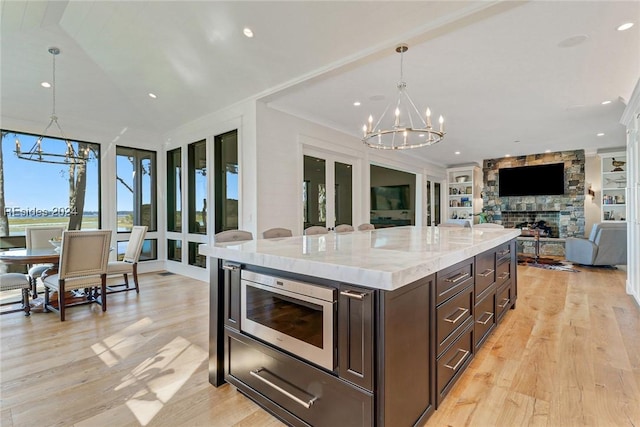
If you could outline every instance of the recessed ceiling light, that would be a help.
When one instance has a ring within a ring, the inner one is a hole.
[[[352,104],[355,106],[360,106],[361,104],[361,102],[357,101],[356,101]]]
[[[550,153],[551,151],[552,150],[549,149],[545,150],[545,153]]]
[[[511,155],[509,154],[505,154],[505,157],[511,157]]]
[[[420,138],[426,137],[425,136],[425,134],[422,133],[417,136]]]
[[[618,27],[617,28],[618,31],[624,31],[628,29],[629,29],[634,26],[634,23],[630,22],[622,24]]]
[[[52,85],[48,82],[45,81],[41,83],[41,86],[45,88],[50,88],[51,86]]]
[[[604,105],[610,104],[612,101],[610,100],[604,100],[606,101],[602,101],[601,104]]]
[[[603,133],[599,133],[596,135],[600,137],[606,135]]]
[[[514,140],[514,143],[520,143],[520,140]]]
[[[150,93],[147,95],[151,98],[156,99],[157,97],[158,96],[153,93]]]
[[[254,37],[254,33],[253,32],[250,28],[246,27],[243,29],[243,33],[246,37],[250,38]]]
[[[454,154],[456,155],[460,155],[461,154],[460,151],[455,151]]]

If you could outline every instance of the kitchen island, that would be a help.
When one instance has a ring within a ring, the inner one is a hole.
[[[200,245],[200,253],[211,258],[209,371],[211,384],[217,386],[226,381],[288,424],[305,425],[409,426],[424,421],[437,407],[507,310],[515,307],[517,284],[515,261],[515,240],[519,230],[422,227],[398,227],[368,231]]]

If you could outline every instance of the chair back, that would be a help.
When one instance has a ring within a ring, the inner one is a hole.
[[[348,224],[341,224],[335,227],[335,232],[341,233],[344,232],[352,232],[354,231],[354,227]]]
[[[375,230],[375,226],[369,223],[364,223],[360,225],[359,224],[358,229],[360,231]]]
[[[130,238],[124,256],[123,261],[133,263],[137,263],[139,259],[144,241],[145,236],[148,228],[147,226],[134,226],[131,231]]]
[[[320,226],[311,226],[304,230],[304,235],[308,236],[313,235],[327,234],[328,230],[324,227]]]
[[[470,220],[464,219],[449,219],[444,222],[438,225],[438,226],[443,227],[459,227],[470,228],[471,224]]]
[[[62,279],[106,274],[109,256],[111,238],[112,234],[111,230],[97,230],[93,231],[65,231],[62,236],[62,241],[59,266],[59,278]]]
[[[243,241],[254,240],[251,232],[240,230],[228,230],[215,234],[214,238],[214,242],[219,243],[238,241]]]
[[[292,237],[292,230],[284,228],[270,228],[272,229],[265,230],[263,233],[263,238],[267,239],[271,238],[275,238]]]
[[[53,248],[49,242],[52,238],[60,238],[65,230],[65,226],[49,226],[47,227],[26,227],[26,239],[25,244],[27,249],[42,249]]]

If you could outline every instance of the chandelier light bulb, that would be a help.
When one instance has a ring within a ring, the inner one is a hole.
[[[368,119],[368,132],[371,132],[372,130],[373,118],[371,114]]]
[[[367,125],[363,125],[363,129],[362,127],[364,137],[366,137],[367,133]]]
[[[431,121],[431,112],[430,108],[427,108],[426,113],[426,121],[427,127],[429,130],[432,126]]]
[[[440,115],[439,120],[440,127],[440,131],[441,133],[444,132],[444,119],[442,115]]]

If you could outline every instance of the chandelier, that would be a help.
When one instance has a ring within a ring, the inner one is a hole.
[[[78,152],[74,147],[72,142],[66,138],[62,129],[58,122],[58,118],[56,114],[56,71],[55,64],[56,56],[60,54],[60,49],[56,47],[52,47],[47,50],[53,57],[52,99],[52,113],[48,124],[40,136],[38,136],[33,146],[27,151],[23,151],[19,139],[16,137],[15,146],[15,153],[18,158],[31,161],[55,164],[80,164],[85,163],[89,156],[89,150],[88,148],[82,152]],[[66,145],[65,152],[60,152],[46,151],[43,147],[43,141],[52,125],[55,125],[59,131]]]
[[[371,148],[390,150],[398,150],[416,148],[432,145],[441,141],[445,135],[444,128],[444,120],[442,116],[439,117],[439,130],[433,129],[431,119],[431,110],[427,108],[424,114],[420,112],[406,90],[406,83],[403,77],[403,55],[408,49],[408,45],[402,44],[396,47],[395,51],[401,55],[400,66],[400,80],[396,86],[398,91],[395,103],[389,104],[374,125],[374,118],[371,114],[368,119],[368,123],[363,126],[363,142]]]

